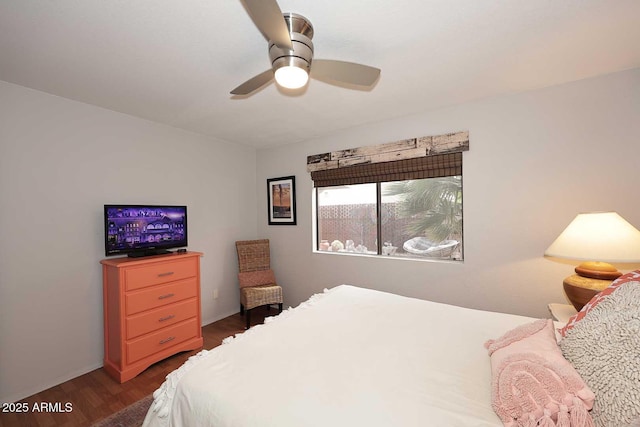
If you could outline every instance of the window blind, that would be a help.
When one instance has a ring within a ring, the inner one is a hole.
[[[449,153],[377,163],[367,163],[333,169],[313,171],[311,175],[315,187],[325,187],[395,181],[453,176],[462,174],[462,152]]]

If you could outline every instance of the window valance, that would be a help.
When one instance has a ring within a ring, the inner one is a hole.
[[[462,175],[462,152],[469,150],[469,142],[468,131],[450,134],[417,138],[373,146],[369,146],[309,156],[307,160],[307,169],[310,173],[315,187],[323,187],[429,178]]]

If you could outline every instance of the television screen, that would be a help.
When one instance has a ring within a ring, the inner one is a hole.
[[[187,206],[147,205],[104,205],[105,239],[105,250],[106,256],[124,254],[135,257],[168,253],[167,249],[187,246]]]

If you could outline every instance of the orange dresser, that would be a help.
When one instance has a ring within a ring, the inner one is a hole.
[[[196,252],[186,252],[140,258],[118,258],[101,260],[103,271],[104,315],[104,368],[113,377],[121,383],[134,377],[153,364],[179,352],[201,348],[203,344],[200,307],[200,258],[203,254]]]

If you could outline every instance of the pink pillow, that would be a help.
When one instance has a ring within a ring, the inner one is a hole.
[[[586,304],[583,307],[580,311],[571,317],[569,319],[567,323],[563,328],[559,329],[560,334],[564,337],[568,331],[574,327],[576,323],[584,318],[587,314],[589,312],[595,308],[603,298],[612,293],[620,286],[625,283],[635,281],[640,281],[640,270],[636,270],[625,274],[612,282],[610,286],[597,294]]]
[[[274,272],[270,269],[267,270],[262,270],[250,272],[243,272],[238,274],[240,288],[258,286],[263,285],[276,284]]]
[[[492,407],[506,427],[525,425],[525,420],[533,425],[563,425],[560,420],[568,421],[570,417],[591,418],[587,411],[592,408],[595,396],[574,368],[563,356],[557,344],[551,319],[541,319],[534,322],[517,327],[495,340],[490,340],[485,343],[491,357],[492,381]],[[541,424],[546,419],[547,424]]]

